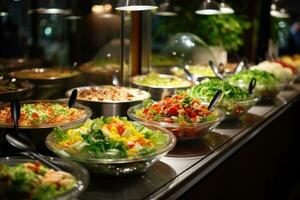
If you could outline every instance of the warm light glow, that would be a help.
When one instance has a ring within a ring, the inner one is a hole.
[[[281,8],[281,9],[275,4],[277,3],[273,3],[272,5],[271,3],[271,9],[270,14],[272,17],[279,18],[288,18],[290,17],[286,10],[287,9]]]
[[[42,14],[51,14],[49,15],[53,14],[64,15],[68,15],[72,13],[72,11],[71,10],[56,8],[37,8],[39,9],[29,10],[28,13],[30,14],[34,12],[36,12]]]
[[[126,6],[118,7],[114,8],[117,10],[124,11],[140,11],[149,10],[153,10],[158,8],[157,6],[147,5],[136,5],[132,6]]]
[[[94,5],[92,8],[92,12],[97,14],[101,14],[110,13],[112,10],[112,5],[110,4],[106,4],[102,5]]]
[[[224,3],[221,3],[220,6],[220,10],[222,14],[234,14],[235,11],[229,6]]]
[[[154,14],[161,16],[176,16],[179,14],[175,12],[161,11],[162,12],[157,12]]]
[[[1,17],[8,16],[8,12],[0,12],[0,15]]]
[[[290,17],[289,14],[282,12],[274,10],[271,10],[270,13],[271,16],[277,18],[289,18]]]
[[[210,9],[207,9],[203,10],[199,10],[195,11],[196,14],[205,15],[214,15],[222,13],[221,12],[217,10]]]

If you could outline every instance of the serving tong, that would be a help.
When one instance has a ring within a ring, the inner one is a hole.
[[[11,111],[11,115],[13,119],[14,127],[14,132],[8,133],[5,135],[7,141],[13,146],[18,149],[22,150],[21,154],[31,158],[34,158],[38,160],[47,166],[57,171],[62,171],[62,169],[50,161],[48,160],[42,155],[36,152],[36,149],[34,144],[31,139],[24,134],[25,133],[20,133],[19,130],[18,121],[20,117],[20,104],[18,99],[14,99],[16,100],[12,100],[10,105]],[[68,102],[69,109],[75,105],[77,97],[77,89],[73,90]]]

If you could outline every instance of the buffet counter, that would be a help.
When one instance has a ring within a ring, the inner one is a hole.
[[[205,134],[203,138],[197,142],[181,143],[177,144],[175,148],[165,157],[159,162],[152,166],[145,174],[128,177],[117,178],[101,177],[97,177],[91,176],[91,181],[87,190],[79,198],[83,200],[86,199],[90,200],[95,199],[127,199],[176,199],[183,195],[197,183],[203,179],[216,168],[228,159],[247,143],[262,133],[264,129],[281,116],[290,108],[296,104],[299,100],[300,84],[295,84],[293,90],[286,90],[281,92],[278,96],[276,101],[272,104],[260,104],[254,107],[246,114],[238,120],[225,122],[222,123],[212,132]]]

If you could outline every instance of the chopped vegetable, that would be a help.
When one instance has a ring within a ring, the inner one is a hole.
[[[258,99],[248,93],[248,91],[245,91],[238,87],[232,85],[227,81],[216,79],[212,79],[202,83],[196,86],[192,87],[189,91],[190,95],[195,98],[199,98],[203,101],[209,103],[216,93],[219,90],[223,91],[223,95],[221,100],[218,105],[226,114],[228,118],[233,116],[238,117],[249,109],[255,104]]]
[[[84,125],[78,128],[65,130],[58,128],[54,129],[55,138],[55,142],[58,143],[59,148],[68,153],[77,157],[84,157],[89,156],[89,158],[132,158],[150,154],[155,152],[158,147],[165,144],[167,140],[167,135],[163,134],[159,131],[152,130],[136,122],[129,121],[125,118],[115,117],[103,117],[92,120],[87,120]]]
[[[244,87],[247,88],[252,78],[256,78],[257,82],[257,87],[263,86],[264,87],[268,89],[271,89],[276,88],[279,83],[279,79],[277,78],[272,74],[268,72],[257,70],[246,70],[248,71],[243,71],[232,76],[228,79],[230,83],[234,84],[235,85],[240,86],[240,84],[243,84]]]
[[[0,164],[0,199],[16,199],[29,200],[46,200],[53,199],[58,196],[70,190],[75,187],[76,183],[76,179],[70,174],[66,172],[60,171],[56,171],[42,165],[38,162],[34,163],[27,163],[19,164],[15,166],[9,166],[4,164]]]
[[[158,121],[172,123],[177,123],[181,124],[190,123],[198,123],[213,120],[217,118],[214,113],[208,110],[206,106],[201,104],[201,102],[198,98],[194,98],[190,96],[186,93],[180,93],[182,94],[173,95],[172,97],[168,97],[158,102],[147,103],[148,105],[136,111],[136,115],[142,118],[153,121]]]
[[[71,122],[75,120],[82,119],[86,117],[86,113],[83,109],[75,108],[69,108],[66,103],[39,102],[35,103],[28,103],[22,104],[19,122],[19,126],[28,126],[51,125],[59,125]],[[0,108],[0,124],[5,125],[12,124],[12,120],[11,115],[10,108],[8,105]]]
[[[138,76],[134,78],[134,83],[142,86],[155,87],[187,87],[191,86],[191,83],[188,81],[184,79],[180,78],[176,76],[168,75],[163,75],[154,73],[150,73],[150,74],[143,76]]]

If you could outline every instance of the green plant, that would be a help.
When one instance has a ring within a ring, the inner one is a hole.
[[[219,15],[203,16],[195,15],[193,12],[187,11],[182,13],[176,17],[170,18],[164,18],[159,20],[156,32],[155,36],[166,33],[171,35],[181,32],[189,32],[194,34],[200,37],[207,44],[213,46],[221,46],[228,51],[238,51],[239,47],[243,45],[242,33],[250,27],[250,23],[243,17],[236,15]]]

